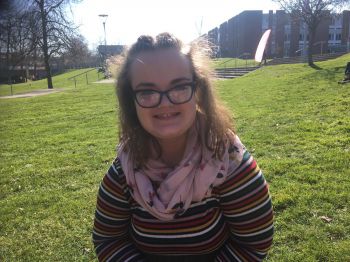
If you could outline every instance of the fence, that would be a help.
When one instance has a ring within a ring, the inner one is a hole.
[[[94,68],[90,69],[82,73],[76,75],[69,78],[68,79],[68,80],[72,80],[73,78],[75,87],[76,89],[77,77],[78,77],[85,74],[86,83],[87,85],[89,84],[88,75],[87,73],[91,71],[95,70],[97,69]],[[99,80],[99,72],[98,75],[98,79],[96,80]]]

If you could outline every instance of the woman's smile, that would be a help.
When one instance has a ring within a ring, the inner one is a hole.
[[[165,113],[157,114],[154,116],[156,119],[163,120],[171,120],[175,119],[179,116],[180,116],[181,113],[179,112],[174,112],[170,113]]]

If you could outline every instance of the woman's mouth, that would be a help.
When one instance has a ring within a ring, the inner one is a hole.
[[[178,112],[174,112],[172,113],[166,113],[154,115],[154,117],[160,120],[168,120],[176,117],[181,114]]]

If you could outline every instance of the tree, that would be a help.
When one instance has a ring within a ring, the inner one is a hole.
[[[31,13],[22,10],[20,2],[5,4],[0,13],[0,43],[1,53],[5,53],[5,62],[2,61],[2,66],[5,70],[8,78],[8,82],[12,82],[12,71],[16,66],[20,64],[33,52],[36,47],[38,42],[38,38],[35,30],[33,30],[35,22]]]
[[[329,19],[333,13],[340,10],[350,2],[349,0],[273,0],[280,4],[281,8],[291,15],[291,19],[300,19],[306,24],[309,34],[309,40],[307,52],[308,54],[308,63],[311,67],[314,65],[312,55],[316,31],[318,26],[323,19]]]
[[[48,86],[49,90],[53,88],[52,77],[50,63],[50,58],[54,55],[63,54],[64,50],[68,48],[70,40],[74,35],[76,28],[66,15],[66,7],[74,0],[31,0],[29,9],[34,12],[38,22],[38,29],[40,33],[40,41],[39,43],[43,54]]]
[[[86,42],[85,38],[81,35],[77,35],[77,36],[72,37],[69,42],[68,47],[66,51],[63,55],[62,57],[64,60],[64,64],[73,67],[80,66],[78,67],[85,66],[89,66],[92,54],[91,53]]]

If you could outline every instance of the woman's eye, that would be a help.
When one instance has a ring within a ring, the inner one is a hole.
[[[150,96],[156,93],[155,91],[151,90],[142,90],[138,92],[138,95],[141,96]]]
[[[188,90],[190,87],[191,89],[190,85],[179,85],[181,86],[177,86],[172,90],[181,91]]]

